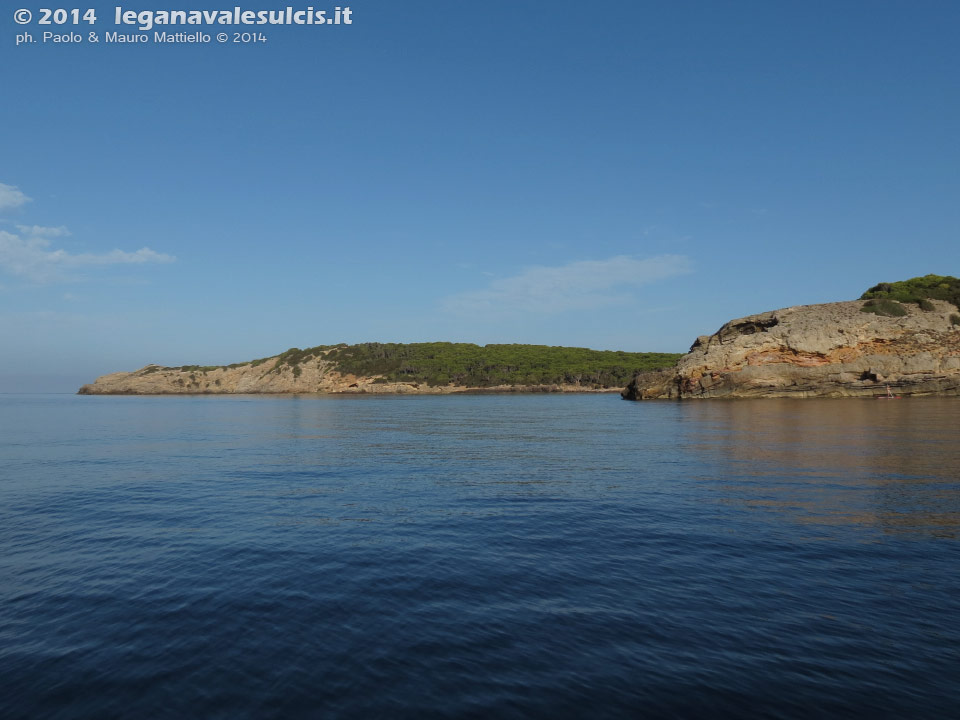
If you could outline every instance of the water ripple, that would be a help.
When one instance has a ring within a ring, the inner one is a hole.
[[[248,717],[809,717],[949,717],[960,707],[960,544],[960,450],[955,429],[957,401],[930,399],[877,408],[866,402],[623,403],[613,397],[505,396],[394,398],[98,398],[5,396],[0,398],[0,712],[3,718]]]

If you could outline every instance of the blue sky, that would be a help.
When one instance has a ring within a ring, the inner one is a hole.
[[[960,276],[960,81],[960,5],[954,2],[566,2],[562,0],[408,3],[395,0],[357,0],[351,27],[267,27],[265,45],[14,45],[13,5],[0,16],[3,93],[0,127],[0,391],[70,391],[99,374],[158,364],[224,364],[317,344],[369,341],[522,342],[632,350],[680,351],[730,318],[774,308],[852,298],[876,282],[935,272]],[[175,4],[143,2],[123,8],[232,8],[235,3],[186,0]],[[97,0],[98,32],[113,30],[114,6]],[[274,8],[297,3],[262,0],[243,7]]]

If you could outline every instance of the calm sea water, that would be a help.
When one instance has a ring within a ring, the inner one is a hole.
[[[960,696],[960,399],[627,403],[614,396],[293,397],[96,397],[7,395],[0,397],[0,710],[2,718],[323,718],[727,716],[746,717],[957,717]]]

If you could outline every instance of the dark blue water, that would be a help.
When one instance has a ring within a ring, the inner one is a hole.
[[[626,403],[613,396],[535,396],[414,397],[136,397],[0,396],[0,712],[2,718],[323,718],[726,716],[749,717],[956,717],[960,704],[960,401],[955,399]]]

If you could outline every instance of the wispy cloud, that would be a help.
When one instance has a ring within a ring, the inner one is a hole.
[[[22,235],[30,237],[45,237],[47,238],[71,236],[70,232],[65,226],[53,227],[47,227],[35,225],[31,226],[23,225],[16,226]]]
[[[30,198],[27,196],[15,186],[0,183],[0,210],[16,208],[30,201]]]
[[[116,249],[101,253],[76,253],[64,248],[54,248],[51,244],[52,239],[70,237],[71,233],[66,226],[16,225],[18,234],[0,230],[0,271],[38,283],[50,283],[77,279],[71,272],[81,268],[104,266],[175,262],[176,258],[144,247],[132,252]],[[19,207],[31,200],[15,186],[0,183],[0,211]]]
[[[69,279],[68,270],[84,267],[126,264],[167,263],[175,261],[175,257],[156,252],[147,247],[131,252],[115,249],[105,253],[72,253],[64,249],[53,249],[49,240],[41,236],[24,237],[0,230],[0,268],[10,274],[24,277],[34,282],[43,283]]]
[[[512,312],[535,313],[554,313],[595,308],[627,303],[632,300],[630,290],[652,282],[691,272],[691,263],[687,257],[679,255],[664,255],[643,259],[622,255],[603,260],[579,261],[560,266],[536,266],[528,268],[518,275],[493,280],[486,289],[455,294],[444,299],[443,306],[446,311],[461,314],[500,314]]]

